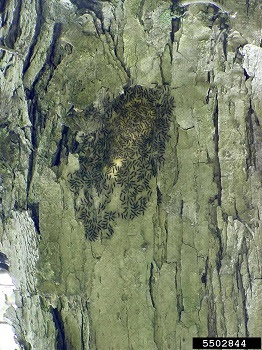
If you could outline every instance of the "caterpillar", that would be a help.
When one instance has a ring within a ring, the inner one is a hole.
[[[155,177],[163,164],[167,141],[171,137],[168,135],[174,104],[174,100],[168,89],[160,87],[154,88],[147,88],[140,85],[124,87],[124,92],[112,100],[107,97],[103,100],[101,111],[92,104],[86,108],[84,114],[87,121],[91,118],[98,121],[99,127],[95,128],[87,135],[81,137],[75,152],[79,154],[80,169],[74,173],[69,174],[68,178],[69,186],[74,195],[78,205],[75,206],[78,213],[77,217],[83,224],[87,239],[94,241],[100,236],[111,237],[114,232],[113,222],[118,219],[127,219],[132,220],[140,215],[144,215],[149,200],[152,195],[152,191],[150,183],[151,178]],[[111,200],[114,195],[118,195],[119,205],[117,209],[110,210]],[[99,204],[95,208],[94,192],[99,199]],[[82,189],[85,197],[79,198]]]

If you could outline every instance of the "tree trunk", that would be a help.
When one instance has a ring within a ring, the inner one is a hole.
[[[17,308],[10,307],[7,314],[15,330],[21,349],[114,350],[188,350],[192,348],[192,337],[239,337],[258,336],[262,334],[261,233],[262,109],[261,94],[262,90],[261,3],[255,0],[202,1],[118,0],[103,1],[91,0],[3,0],[0,4],[1,38],[0,47],[1,69],[0,144],[1,206],[0,251],[9,258],[10,274],[17,289],[15,293]]]

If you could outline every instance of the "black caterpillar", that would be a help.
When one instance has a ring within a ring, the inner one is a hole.
[[[117,218],[132,219],[144,213],[152,193],[150,186],[150,179],[156,176],[165,159],[165,150],[174,103],[167,88],[147,88],[138,85],[124,89],[124,93],[111,102],[104,101],[103,112],[99,112],[94,106],[90,106],[86,112],[86,118],[99,118],[101,126],[97,131],[84,136],[78,146],[76,151],[79,155],[80,169],[69,175],[69,185],[75,196],[75,206],[77,217],[84,225],[86,237],[91,241],[95,241],[99,236],[110,237],[113,233],[113,223]]]

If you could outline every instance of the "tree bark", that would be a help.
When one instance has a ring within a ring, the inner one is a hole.
[[[16,308],[9,308],[8,317],[15,330],[21,349],[130,350],[192,349],[192,337],[237,337],[260,336],[262,331],[261,236],[262,107],[261,96],[262,87],[261,6],[259,1],[196,1],[124,0],[98,1],[70,0],[10,0],[1,2],[0,82],[1,86],[0,127],[1,224],[0,229],[0,251],[9,258],[10,272],[16,287]]]

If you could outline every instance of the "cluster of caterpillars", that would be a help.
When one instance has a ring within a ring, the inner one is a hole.
[[[110,237],[113,233],[113,223],[117,218],[124,219],[133,219],[145,212],[152,193],[150,186],[150,181],[157,173],[164,161],[165,148],[169,135],[168,135],[173,107],[173,100],[167,88],[160,87],[154,88],[148,88],[137,85],[125,89],[123,93],[112,101],[105,102],[101,112],[91,105],[86,112],[86,118],[98,119],[101,126],[97,131],[84,136],[76,151],[79,155],[80,169],[69,175],[70,188],[75,194],[75,207],[78,219],[83,223],[86,236],[90,241],[94,241],[99,237]]]

